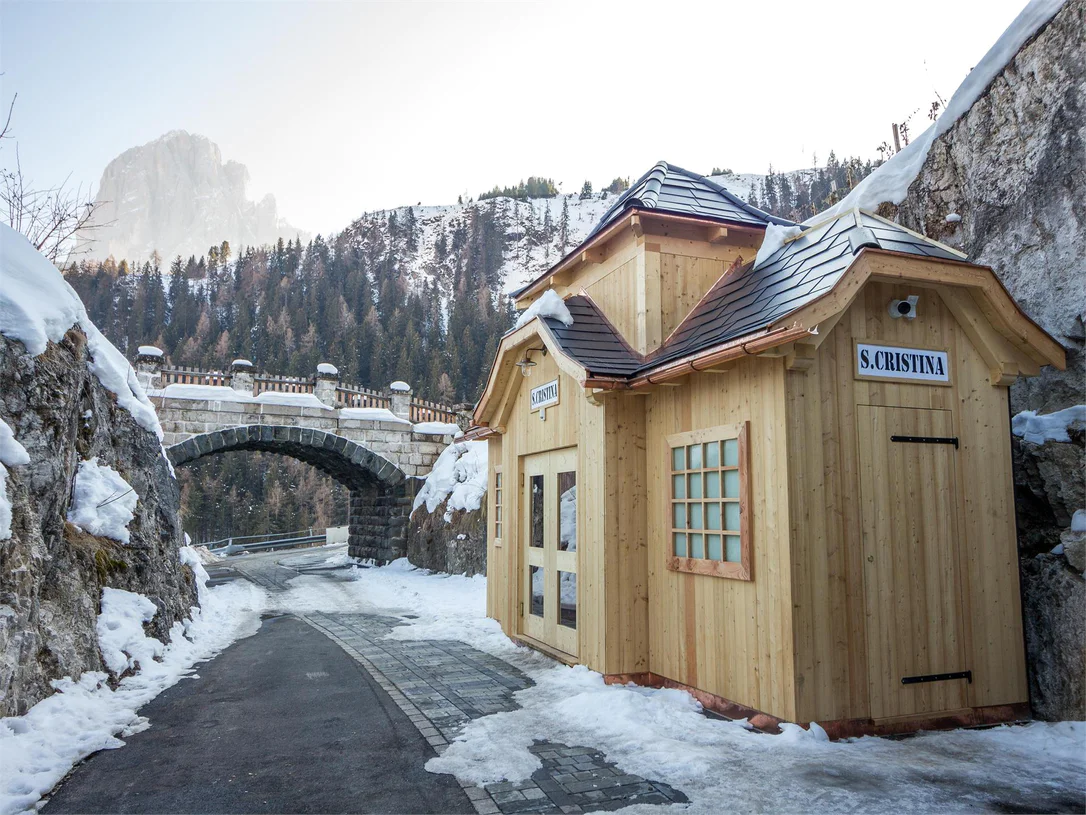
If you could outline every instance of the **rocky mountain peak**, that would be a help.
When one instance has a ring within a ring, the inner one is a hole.
[[[279,217],[274,197],[268,194],[259,201],[251,201],[245,192],[250,177],[246,166],[233,160],[223,161],[219,147],[205,136],[175,129],[144,145],[128,149],[108,164],[103,173],[96,198],[100,205],[95,220],[97,227],[81,236],[75,251],[77,256],[148,259],[156,250],[165,261],[176,256],[200,255],[226,239],[232,246],[273,244],[279,238],[308,240],[309,235]]]

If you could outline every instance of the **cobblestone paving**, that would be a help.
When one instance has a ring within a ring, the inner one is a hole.
[[[530,686],[532,681],[512,665],[461,643],[449,641],[406,641],[383,639],[399,620],[363,614],[311,613],[300,617],[336,642],[374,677],[440,755],[468,721],[494,713],[518,709],[513,692]],[[665,784],[623,773],[597,749],[538,741],[530,748],[543,764],[529,779],[521,782],[502,782],[479,787],[461,784],[480,815],[524,813],[576,813],[618,809],[633,804],[661,804],[687,802],[685,795]],[[273,590],[282,589],[299,572],[275,565],[273,560],[246,559],[235,567],[248,578]],[[294,567],[310,574],[319,570]]]

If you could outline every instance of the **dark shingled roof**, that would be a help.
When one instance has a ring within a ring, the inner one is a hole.
[[[556,320],[544,318],[563,350],[592,373],[603,376],[627,377],[756,332],[832,290],[862,248],[867,247],[944,260],[964,260],[962,255],[884,219],[859,210],[850,210],[804,231],[765,257],[722,276],[658,352],[645,361],[626,344],[591,300],[580,295],[565,300],[575,323],[569,327]]]
[[[555,337],[562,350],[593,374],[602,372],[606,375],[625,376],[631,374],[641,366],[642,361],[625,342],[591,299],[583,296],[571,296],[564,301],[574,321],[571,327],[556,319],[547,317],[542,318]]]
[[[651,209],[668,213],[717,220],[722,222],[763,227],[770,223],[788,225],[792,222],[765,212],[748,204],[720,185],[700,175],[661,161],[623,193],[618,198],[588,235],[588,240],[627,210],[634,208]]]
[[[831,290],[851,264],[862,248],[867,247],[947,260],[962,260],[963,256],[935,242],[914,234],[891,222],[859,210],[850,210],[828,221],[818,224],[785,243],[760,262],[751,263],[717,281],[700,303],[684,320],[652,363],[660,364],[751,333],[767,326]]]

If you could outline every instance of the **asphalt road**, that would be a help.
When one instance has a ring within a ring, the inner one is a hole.
[[[79,765],[43,807],[49,813],[336,813],[359,812],[416,813],[471,813],[475,810],[452,776],[426,773],[422,765],[435,754],[413,725],[363,668],[324,635],[292,616],[268,617],[257,634],[237,642],[212,661],[198,666],[199,679],[183,679],[140,710],[151,722],[150,730],[128,737],[126,747],[98,752]]]

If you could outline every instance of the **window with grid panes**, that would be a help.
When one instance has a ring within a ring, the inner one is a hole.
[[[670,569],[738,579],[750,579],[750,537],[747,489],[748,472],[746,423],[677,434],[668,438],[670,458],[670,527],[668,564]]]
[[[501,468],[495,468],[494,475],[494,519],[493,524],[495,545],[501,545],[503,536],[503,476]]]

